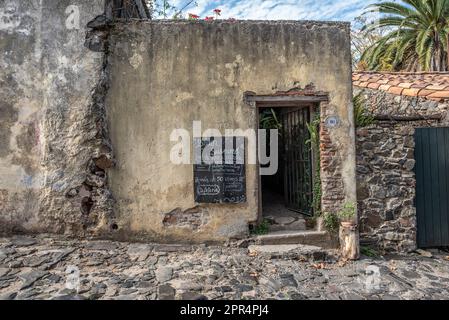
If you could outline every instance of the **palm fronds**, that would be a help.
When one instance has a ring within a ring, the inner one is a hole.
[[[361,63],[371,70],[392,71],[446,71],[448,67],[447,57],[449,25],[449,0],[402,0],[401,3],[391,2],[383,2],[369,6],[366,12],[379,12],[382,16],[376,25],[366,25],[363,31],[368,32],[379,29],[386,29],[391,31],[367,48],[361,58]]]

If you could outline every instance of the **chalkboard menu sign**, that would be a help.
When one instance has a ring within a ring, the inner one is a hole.
[[[245,158],[245,141],[244,137],[211,137],[209,138],[194,138],[194,145],[195,158],[194,171],[194,189],[195,201],[198,203],[244,203],[247,201],[246,196],[246,181]]]

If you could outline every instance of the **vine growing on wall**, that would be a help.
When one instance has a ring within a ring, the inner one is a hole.
[[[321,207],[322,189],[320,171],[321,171],[320,154],[320,140],[319,136],[320,124],[320,115],[317,113],[313,120],[307,126],[309,132],[310,138],[306,143],[310,145],[311,151],[313,154],[314,166],[313,193],[312,206],[314,213],[315,217],[321,216]]]
[[[374,123],[375,121],[374,116],[367,111],[366,106],[366,102],[363,96],[362,97],[362,92],[359,93],[353,97],[354,113],[355,123],[356,127],[365,127],[370,125]]]

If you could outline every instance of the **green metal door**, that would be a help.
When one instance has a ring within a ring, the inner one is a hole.
[[[422,248],[443,247],[449,246],[449,136],[449,128],[422,128],[416,129],[415,136],[415,154],[416,164],[415,168],[416,178],[416,198],[415,203],[417,211],[417,233],[418,247]]]

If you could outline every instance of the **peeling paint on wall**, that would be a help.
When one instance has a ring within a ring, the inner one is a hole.
[[[314,83],[317,89],[328,92],[331,100],[326,111],[341,118],[341,126],[329,131],[330,144],[338,147],[335,158],[340,165],[335,167],[338,185],[329,183],[330,190],[327,208],[337,209],[346,201],[355,201],[355,156],[353,119],[347,109],[352,100],[349,25],[343,23],[251,21],[205,23],[192,21],[169,21],[137,22],[114,25],[111,31],[109,61],[111,84],[106,103],[111,139],[118,165],[110,171],[109,180],[116,203],[116,220],[123,238],[135,238],[151,240],[195,242],[220,241],[248,236],[250,224],[258,219],[258,187],[257,166],[247,165],[247,178],[248,202],[240,205],[199,205],[193,201],[193,167],[189,165],[175,165],[170,162],[170,133],[175,129],[192,130],[192,121],[201,120],[204,128],[257,129],[255,108],[245,103],[243,98],[246,91],[267,94],[288,90],[292,87]],[[332,199],[337,193],[338,201]],[[191,212],[193,207],[200,212]],[[281,57],[281,63],[274,57]],[[207,219],[202,218],[207,211]]]
[[[5,0],[0,5],[0,80],[0,176],[0,190],[1,196],[0,209],[1,231],[8,232],[20,229],[24,232],[63,232],[80,235],[95,232],[104,222],[102,216],[109,213],[109,197],[99,190],[105,186],[96,181],[98,186],[92,187],[92,201],[99,204],[90,210],[93,214],[86,219],[82,201],[73,201],[66,196],[69,191],[78,188],[86,181],[92,184],[95,179],[90,176],[89,163],[102,155],[101,136],[97,132],[102,129],[100,121],[104,113],[96,107],[102,102],[98,95],[99,89],[103,88],[104,58],[102,54],[90,52],[84,45],[87,22],[104,11],[104,1],[70,0],[58,1],[58,6],[48,0],[19,1]]]

